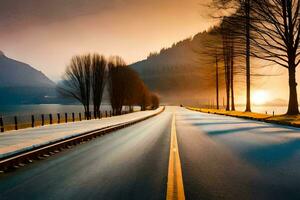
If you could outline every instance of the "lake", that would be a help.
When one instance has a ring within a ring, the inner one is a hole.
[[[84,112],[83,106],[81,105],[71,105],[51,104],[41,104],[37,105],[0,105],[0,115],[5,116],[17,116],[30,115],[34,114],[35,115],[46,114],[53,113],[51,114],[62,113],[70,113],[74,112],[75,113]],[[102,111],[110,111],[111,109],[110,105],[102,105],[101,108]],[[92,111],[92,106],[91,109]]]
[[[67,112],[68,114],[68,118],[71,117],[71,116],[73,112],[77,118],[80,112],[81,113],[83,117],[84,109],[82,105],[72,105],[50,104],[40,104],[38,105],[0,105],[0,116],[2,116],[5,124],[10,124],[14,123],[14,116],[18,116],[18,122],[22,123],[31,121],[31,115],[35,116],[36,120],[40,120],[42,114],[44,114],[45,120],[48,120],[49,116],[49,114],[53,114],[53,119],[57,119],[57,113],[60,113],[62,118]],[[101,107],[101,111],[103,112],[107,111],[111,111],[111,106],[109,105],[102,105]],[[91,112],[93,108],[91,105]]]

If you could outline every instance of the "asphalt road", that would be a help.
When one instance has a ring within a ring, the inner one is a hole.
[[[53,156],[45,160],[21,168],[17,171],[0,175],[0,199],[102,199],[107,200],[122,199],[166,199],[170,145],[172,113],[176,112],[176,127],[183,182],[186,199],[196,200],[201,199],[290,199],[300,199],[300,129],[229,117],[199,113],[176,107],[168,107],[164,113],[140,123],[104,136]]]
[[[260,122],[217,115],[213,115],[196,112],[188,111],[184,109],[177,109],[177,133],[186,199],[196,200],[201,199],[226,199],[239,200],[254,199],[252,200],[266,199],[275,200],[300,199],[300,129],[287,127]]]
[[[166,195],[170,137],[172,113],[167,111],[157,116],[132,126],[101,137],[61,153],[55,155],[46,159],[24,167],[14,172],[0,175],[0,199],[22,199],[26,200],[43,199],[70,199],[74,200],[78,199],[125,200],[130,200],[165,199]]]

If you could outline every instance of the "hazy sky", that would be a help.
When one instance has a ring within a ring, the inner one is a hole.
[[[160,50],[161,48],[170,46],[174,42],[184,39],[193,35],[209,27],[211,21],[206,17],[206,9],[203,5],[207,0],[98,0],[0,0],[0,50],[4,51],[7,56],[23,61],[42,71],[53,80],[58,80],[64,71],[65,66],[73,55],[89,52],[98,52],[108,56],[117,54],[122,56],[129,63],[144,59],[151,52]]]

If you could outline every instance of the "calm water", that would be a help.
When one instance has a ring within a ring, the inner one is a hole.
[[[31,115],[35,116],[36,120],[39,120],[41,118],[41,114],[45,114],[44,115],[46,121],[49,117],[50,112],[53,116],[54,121],[57,117],[57,113],[60,113],[62,118],[66,112],[67,114],[68,112],[68,118],[71,117],[72,113],[75,113],[75,116],[78,116],[81,112],[83,117],[84,110],[82,105],[72,105],[50,104],[41,104],[39,105],[0,105],[0,116],[2,116],[5,124],[9,124],[14,122],[14,116],[17,116],[20,123],[29,122],[31,121]],[[102,112],[108,111],[112,110],[110,105],[103,105],[102,104],[101,109]],[[91,112],[93,108],[91,106]]]
[[[83,106],[79,105],[71,105],[51,104],[42,104],[38,105],[0,105],[0,115],[5,116],[18,116],[29,115],[36,114],[34,115],[46,114],[53,113],[51,114],[62,113],[70,113],[74,112],[75,113],[84,112]],[[108,110],[107,111],[111,110],[111,107],[108,105],[102,105],[101,110],[104,111]]]

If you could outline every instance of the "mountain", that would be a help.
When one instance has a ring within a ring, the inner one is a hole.
[[[175,104],[183,103],[184,104],[191,104],[207,102],[214,98],[214,95],[211,91],[215,84],[210,80],[215,80],[214,76],[214,64],[209,64],[205,61],[199,59],[199,53],[203,47],[203,45],[211,35],[209,30],[208,32],[204,31],[191,38],[186,39],[175,44],[171,47],[162,49],[159,53],[151,53],[146,60],[145,60],[132,64],[131,67],[136,70],[149,88],[160,95],[162,102],[166,103]]]
[[[50,103],[54,102],[56,98],[55,83],[53,82],[46,76],[41,72],[35,69],[27,64],[17,61],[7,57],[4,53],[0,51],[0,104],[23,104],[46,103]]]
[[[11,59],[5,56],[3,52],[0,51],[0,87],[54,87],[55,83],[53,82],[40,71],[38,71],[32,67],[27,64]]]

